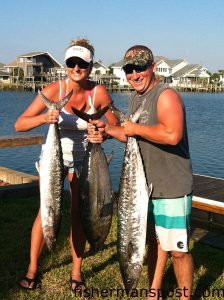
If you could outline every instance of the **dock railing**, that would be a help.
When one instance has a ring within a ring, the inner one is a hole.
[[[192,205],[193,208],[195,208],[209,212],[215,213],[218,214],[224,215],[224,202],[217,201],[204,198],[195,196],[193,196]]]
[[[12,147],[23,146],[31,145],[42,144],[44,140],[44,137],[45,136],[36,134],[37,135],[26,135],[8,136],[4,136],[0,137],[0,148]]]
[[[8,167],[4,167],[0,166],[0,179],[3,183],[0,187],[0,198],[19,196],[35,195],[39,193],[39,176],[32,175],[27,173],[17,171]],[[44,143],[44,135],[32,135],[24,135],[4,136],[0,137],[0,148],[14,147],[23,146],[36,145]]]

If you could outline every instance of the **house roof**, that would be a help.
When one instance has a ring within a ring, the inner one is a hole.
[[[199,65],[199,67],[191,72],[190,72],[188,76],[195,77],[199,77],[203,71],[204,73],[203,77],[207,77],[204,75],[206,74],[208,78],[209,76],[210,78],[210,76],[207,71],[208,70],[203,67],[204,66]]]
[[[102,67],[107,70],[109,70],[109,68],[105,66],[102,62],[98,60],[99,61],[95,61],[93,64],[93,67],[96,68]]]
[[[163,59],[164,62],[171,68],[172,68],[184,61],[184,59],[175,59],[173,60],[167,58]]]
[[[62,68],[63,68],[63,65],[60,63],[54,58],[53,57],[49,52],[31,52],[23,54],[16,56],[18,57],[10,63],[6,65],[9,67],[16,67],[18,66],[17,59],[17,58],[21,57],[33,57],[41,55],[45,55],[49,56],[52,61],[58,66]]]
[[[163,60],[166,60],[168,58],[161,56],[154,56],[154,59],[156,63],[157,63]]]
[[[111,68],[122,68],[123,64],[123,59],[121,59],[121,60],[115,63]]]
[[[205,75],[206,73],[208,78],[209,77],[211,76],[207,73],[207,69],[204,67],[198,64],[191,64],[187,65],[173,74],[171,75],[175,78],[180,77],[199,77],[204,71],[204,73],[203,77],[207,77]]]
[[[192,73],[192,75],[194,70],[199,70],[197,69],[201,66],[197,64],[189,64],[185,66],[171,75],[174,77],[181,77],[185,76],[190,73]]]
[[[48,53],[46,52],[29,52],[29,53],[18,55],[18,57],[34,57],[40,55]]]

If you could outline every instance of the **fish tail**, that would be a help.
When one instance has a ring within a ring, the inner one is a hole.
[[[109,108],[108,104],[107,106],[106,106],[102,109],[97,112],[98,113],[93,114],[89,114],[77,109],[73,107],[72,108],[73,112],[80,118],[86,121],[87,122],[89,122],[89,120],[96,120],[101,118],[106,112]]]
[[[55,108],[53,109],[61,110],[69,100],[71,97],[73,93],[73,89],[69,94],[64,97],[64,98],[57,102],[53,102],[48,99],[41,91],[38,91],[38,93],[41,99],[48,109],[50,109]]]
[[[71,97],[73,93],[73,90],[71,90],[65,97],[56,103],[57,105],[57,109],[60,110],[65,106]]]

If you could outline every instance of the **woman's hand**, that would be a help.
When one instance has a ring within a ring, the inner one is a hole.
[[[46,112],[45,117],[45,122],[49,124],[53,124],[58,122],[59,120],[60,111],[58,110],[54,110],[50,109]]]

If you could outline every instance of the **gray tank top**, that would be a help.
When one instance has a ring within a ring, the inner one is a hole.
[[[184,113],[184,131],[182,140],[176,145],[162,145],[151,142],[140,137],[137,137],[145,169],[148,184],[153,184],[152,198],[177,198],[191,193],[193,188],[193,181],[192,168],[189,150],[186,121],[186,117],[184,105],[182,102]],[[147,125],[153,125],[158,124],[157,108],[157,104],[159,96],[164,90],[169,88],[171,88],[163,83],[158,83],[157,85],[143,95],[139,96],[135,92],[130,99],[129,104],[129,114],[133,113],[141,103],[144,98],[146,98],[145,112],[140,116],[139,123]]]

